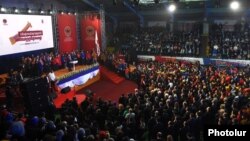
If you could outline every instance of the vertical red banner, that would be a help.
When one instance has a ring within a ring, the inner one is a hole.
[[[76,16],[74,15],[62,14],[58,14],[57,17],[58,22],[59,38],[59,51],[60,53],[71,52],[77,49],[76,26]]]
[[[84,15],[81,20],[81,48],[86,51],[92,51],[94,49],[95,52],[96,50],[96,45],[95,40],[96,40],[95,36],[96,32],[97,34],[98,39],[97,39],[101,49],[101,24],[100,15],[98,14],[86,14],[88,15]]]

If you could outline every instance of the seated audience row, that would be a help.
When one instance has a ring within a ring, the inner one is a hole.
[[[197,57],[201,55],[202,43],[202,31],[200,28],[200,26],[194,25],[193,29],[189,32],[168,32],[164,27],[158,27],[142,28],[126,34],[122,33],[117,33],[118,38],[114,38],[114,42],[118,44],[125,50],[129,48],[135,48],[138,54],[145,55],[156,55],[179,56],[186,56]],[[238,22],[234,27],[230,27],[230,30],[226,29],[226,25],[222,25],[212,24],[210,27],[209,34],[208,47],[205,51],[207,55],[202,57],[209,57],[227,59],[250,59],[250,47],[249,42],[250,28],[247,22],[239,24]]]

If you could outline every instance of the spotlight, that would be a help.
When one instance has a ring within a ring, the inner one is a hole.
[[[29,13],[33,12],[29,9],[26,11]]]
[[[6,12],[6,8],[2,7],[1,8],[1,12]]]
[[[17,13],[20,11],[17,9],[15,9],[14,12]]]
[[[168,11],[172,13],[173,12],[176,10],[176,6],[173,4],[171,4],[170,6],[169,4]]]
[[[231,1],[230,8],[233,10],[238,10],[240,6],[239,2],[237,1],[233,1],[232,3]]]
[[[44,11],[42,10],[40,10],[40,14],[44,14]]]
[[[49,9],[48,12],[48,14],[53,14],[53,11]]]

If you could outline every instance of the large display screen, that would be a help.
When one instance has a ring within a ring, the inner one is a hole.
[[[51,48],[54,46],[53,36],[52,25],[52,17],[50,16],[38,15],[28,15],[0,14],[0,56],[3,55],[12,54],[31,51],[44,49]]]

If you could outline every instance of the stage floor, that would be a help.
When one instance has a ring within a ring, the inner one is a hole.
[[[56,108],[61,108],[62,104],[68,99],[69,100],[71,100],[75,97],[77,101],[78,105],[79,105],[86,99],[86,95],[83,93],[76,92],[73,88],[71,91],[65,94],[59,92],[57,95],[57,99],[56,97],[53,101]]]

